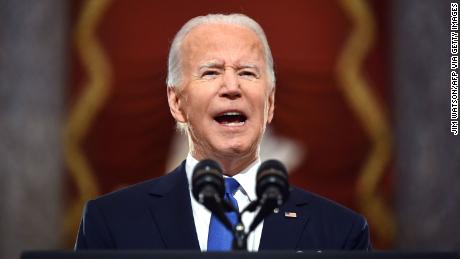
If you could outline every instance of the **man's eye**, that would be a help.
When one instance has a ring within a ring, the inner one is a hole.
[[[254,72],[250,71],[242,71],[238,74],[241,76],[253,78],[257,78],[257,76]]]
[[[209,78],[214,77],[220,74],[218,73],[220,72],[213,70],[209,70],[207,71],[206,71],[202,73],[202,77],[206,77]]]

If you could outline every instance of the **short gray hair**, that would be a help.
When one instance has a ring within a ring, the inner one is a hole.
[[[185,38],[192,29],[200,25],[207,24],[227,24],[238,25],[254,31],[260,40],[263,46],[268,75],[270,81],[273,88],[275,85],[275,77],[273,59],[267,39],[263,30],[259,24],[251,18],[243,14],[230,14],[226,15],[222,14],[207,14],[209,15],[195,17],[188,21],[178,32],[172,42],[169,53],[168,62],[168,74],[166,82],[168,87],[174,87],[180,85],[182,77],[181,48],[182,43]]]

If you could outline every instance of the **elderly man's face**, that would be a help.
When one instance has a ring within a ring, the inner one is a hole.
[[[182,84],[175,89],[168,89],[168,98],[172,114],[177,121],[187,123],[191,139],[193,143],[192,155],[197,159],[210,158],[224,159],[237,157],[255,159],[257,155],[258,149],[266,124],[272,120],[274,107],[274,88],[270,86],[264,55],[263,46],[254,32],[241,26],[220,24],[201,25],[193,29],[185,39],[182,46],[183,67]]]

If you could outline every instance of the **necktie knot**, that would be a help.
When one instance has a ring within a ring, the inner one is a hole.
[[[224,179],[225,183],[225,190],[226,194],[228,194],[232,196],[235,194],[238,189],[240,185],[237,180],[233,179],[235,178],[228,177]]]

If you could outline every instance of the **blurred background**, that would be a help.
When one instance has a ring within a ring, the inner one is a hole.
[[[289,167],[291,183],[339,202],[367,216],[375,249],[458,251],[460,246],[460,137],[450,133],[450,3],[455,1],[433,0],[420,1],[350,0],[219,1],[205,0],[188,1],[112,0],[52,0],[30,1],[0,0],[0,258],[17,258],[21,250],[42,249],[72,249],[84,201],[128,185],[165,174],[185,158],[188,150],[185,137],[177,132],[167,104],[165,80],[168,49],[175,34],[189,18],[210,13],[243,13],[255,19],[264,28],[274,56],[277,81],[275,117],[262,143],[262,158],[279,158]]]

